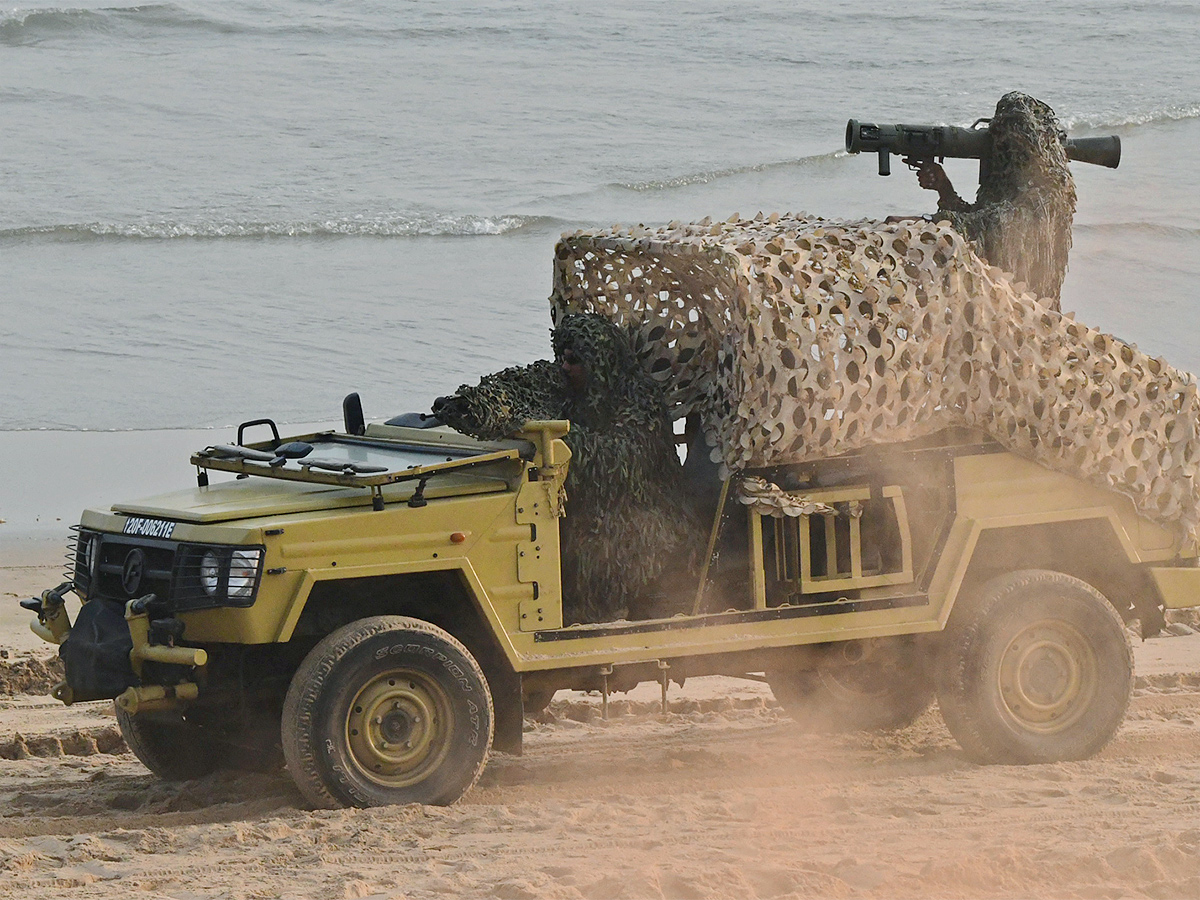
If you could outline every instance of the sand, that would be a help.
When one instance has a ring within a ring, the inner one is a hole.
[[[0,695],[0,756],[26,757],[0,760],[0,896],[28,898],[142,897],[153,898],[680,898],[1197,897],[1200,885],[1200,635],[1159,637],[1136,645],[1138,686],[1128,718],[1114,742],[1093,761],[1024,767],[978,767],[966,761],[933,709],[908,729],[889,734],[817,735],[801,733],[760,684],[723,678],[696,679],[670,690],[670,713],[661,716],[653,684],[614,702],[610,721],[602,721],[596,696],[560,693],[541,720],[527,722],[525,756],[494,755],[478,787],[454,808],[405,807],[315,812],[304,810],[286,775],[219,774],[188,784],[166,784],[149,775],[121,743],[107,702],[64,708],[42,696]],[[15,598],[54,582],[54,565],[12,566],[0,571],[0,644],[9,667],[46,654],[23,636],[26,616],[8,614]]]

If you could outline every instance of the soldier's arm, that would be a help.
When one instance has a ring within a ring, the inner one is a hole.
[[[972,210],[972,205],[958,195],[949,177],[940,165],[931,161],[922,161],[917,170],[918,180],[919,185],[924,189],[937,191],[939,198],[939,210],[950,212],[964,212]]]

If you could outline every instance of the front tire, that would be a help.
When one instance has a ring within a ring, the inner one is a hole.
[[[936,681],[939,702],[947,727],[972,761],[987,764],[1031,764],[1084,759],[1094,755],[1111,740],[1124,718],[1133,687],[1133,654],[1121,618],[1104,596],[1082,580],[1053,571],[1027,570],[996,578],[983,585],[977,596],[948,627]]]
[[[483,672],[465,647],[444,630],[417,619],[395,616],[378,616],[354,622],[330,634],[311,651],[294,676],[284,704],[282,740],[287,767],[305,799],[315,807],[370,806],[413,803],[448,805],[458,799],[477,782],[486,762],[495,725],[492,701]]]

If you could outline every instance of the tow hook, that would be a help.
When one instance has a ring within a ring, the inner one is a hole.
[[[203,649],[175,645],[184,633],[185,625],[181,620],[160,614],[162,606],[153,593],[130,601],[126,604],[125,617],[133,644],[129,656],[133,671],[141,678],[143,674],[143,663],[147,661],[195,668],[207,665],[208,653]],[[199,689],[195,682],[186,681],[171,685],[146,684],[130,687],[114,699],[117,705],[130,715],[149,710],[172,708],[183,702],[193,701],[198,697]]]
[[[130,661],[134,671],[140,678],[142,673],[142,662],[147,661],[193,667],[200,667],[207,664],[208,655],[204,649],[176,646],[175,641],[182,636],[184,629],[183,623],[177,619],[165,618],[151,620],[150,613],[155,610],[157,599],[153,593],[141,598],[130,600],[126,605],[125,615],[133,645],[130,655]]]
[[[71,629],[71,622],[64,603],[64,595],[74,589],[74,583],[67,581],[54,588],[43,591],[40,598],[32,598],[21,601],[19,606],[37,614],[37,620],[30,625],[32,632],[47,643],[60,644],[65,640]]]
[[[173,686],[151,685],[128,688],[114,700],[122,710],[132,715],[141,711],[170,708],[176,705],[175,701],[191,701],[197,699],[199,692],[198,685],[193,682],[184,682]]]

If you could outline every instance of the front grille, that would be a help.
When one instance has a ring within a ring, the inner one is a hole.
[[[102,533],[79,529],[73,540],[74,573],[73,578],[77,593],[89,599],[96,597],[125,601],[152,593],[166,602],[172,612],[221,607],[247,607],[253,604],[259,584],[263,548],[189,543],[131,535]]]
[[[90,575],[87,569],[84,557],[86,542],[94,538],[94,532],[84,532],[79,525],[70,527],[72,533],[68,539],[67,548],[67,556],[69,567],[67,574],[67,578],[72,581],[76,593],[82,598],[87,598],[90,585]]]

